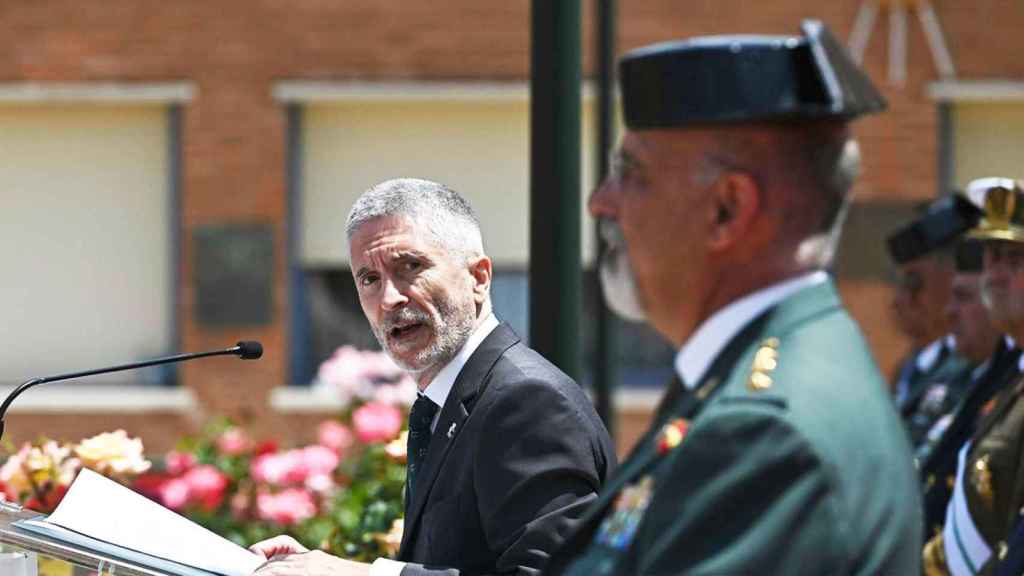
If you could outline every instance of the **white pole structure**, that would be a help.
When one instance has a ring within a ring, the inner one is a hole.
[[[889,80],[892,85],[902,87],[906,81],[907,45],[907,26],[906,9],[902,2],[897,0],[890,8],[889,61]]]
[[[858,65],[862,64],[865,51],[874,27],[879,8],[876,0],[865,0],[859,7],[855,22],[852,29],[848,46],[852,57]]]
[[[926,39],[933,62],[942,80],[954,79],[956,75],[955,65],[937,15],[930,0],[862,0],[848,40],[848,47],[855,62],[862,64],[880,10],[888,12],[889,24],[888,80],[891,85],[901,87],[906,83],[908,54],[907,21],[908,11],[916,13]]]
[[[950,79],[956,76],[955,67],[937,16],[929,0],[922,0],[917,10],[918,16],[932,55],[933,60],[942,79]]]

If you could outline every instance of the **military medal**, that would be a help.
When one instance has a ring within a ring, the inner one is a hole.
[[[637,529],[650,502],[654,487],[654,481],[652,476],[648,474],[642,477],[637,483],[626,486],[617,496],[610,513],[601,524],[596,535],[596,542],[617,550],[623,550],[632,542]]]
[[[663,455],[677,447],[682,441],[685,436],[689,426],[689,422],[683,418],[679,418],[667,424],[663,428],[657,439],[657,450],[660,455]]]

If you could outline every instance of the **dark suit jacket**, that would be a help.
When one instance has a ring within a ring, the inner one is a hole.
[[[425,462],[418,475],[413,500],[408,503],[405,529],[398,559],[407,563],[402,576],[437,574],[536,574],[595,497],[616,462],[610,438],[581,387],[534,351],[525,346],[508,326],[501,324],[480,345],[459,374],[438,419]]]
[[[658,421],[611,480],[575,535],[553,556],[545,573],[578,576],[623,575],[874,575],[912,575],[920,572],[921,513],[917,484],[906,437],[882,379],[855,323],[849,318],[830,283],[801,290],[746,326],[721,352],[696,387]],[[619,497],[629,485],[634,496],[652,484],[653,490],[639,520],[599,528],[605,520],[645,499]],[[673,448],[658,440],[662,424],[678,417],[688,422],[680,443]]]

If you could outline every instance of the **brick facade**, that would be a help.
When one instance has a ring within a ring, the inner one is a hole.
[[[198,88],[196,98],[183,109],[182,242],[179,269],[180,325],[184,350],[214,348],[242,337],[262,340],[268,352],[260,363],[197,363],[184,366],[183,382],[194,389],[208,413],[228,413],[255,423],[263,432],[301,438],[306,418],[276,416],[267,412],[267,392],[287,379],[288,286],[287,281],[286,113],[270,94],[275,80],[443,80],[527,80],[529,71],[529,2],[464,0],[419,3],[396,0],[243,0],[157,2],[150,0],[109,0],[100,3],[63,0],[0,4],[0,82],[145,82],[189,80]],[[931,198],[937,191],[937,113],[924,88],[937,77],[919,24],[911,17],[908,28],[909,73],[905,87],[886,90],[892,111],[858,124],[866,171],[857,188],[858,200]],[[237,222],[271,223],[275,236],[273,323],[260,329],[211,330],[194,322],[189,233],[200,226]],[[732,32],[795,33],[801,17],[822,18],[840,38],[847,38],[858,8],[858,0],[753,2],[737,0],[638,0],[618,3],[621,49],[687,35]],[[1024,39],[1017,32],[1024,23],[1024,8],[1015,0],[934,1],[961,78],[1024,78]],[[23,439],[44,431],[56,436],[74,436],[136,422],[152,448],[167,448],[176,429],[194,430],[196,422],[170,414],[152,418],[13,416],[9,427],[12,439]],[[881,364],[891,367],[906,347],[886,316],[888,293],[878,282],[844,282],[843,293],[870,338]],[[879,17],[866,58],[869,72],[882,83],[885,77],[887,21]],[[585,23],[592,13],[591,2],[584,2]],[[624,428],[624,437],[632,437],[636,423]],[[584,38],[589,47],[592,27],[586,24]]]

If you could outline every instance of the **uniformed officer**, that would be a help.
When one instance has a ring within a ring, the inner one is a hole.
[[[915,455],[922,483],[926,533],[930,536],[940,531],[946,520],[946,512],[953,490],[958,461],[958,455],[962,447],[973,435],[983,414],[993,407],[995,395],[1019,375],[1020,352],[1012,338],[1004,335],[998,342],[990,358],[972,372],[971,381],[961,400],[950,413],[938,419],[916,448]],[[998,183],[1003,180],[981,179],[972,182],[967,186],[966,194],[976,206],[983,206],[985,194],[992,183]],[[989,318],[996,332],[1003,332],[1005,323],[994,317],[989,309]],[[963,346],[972,347],[979,344],[971,344],[966,337]],[[972,244],[979,244],[980,240],[971,240]]]
[[[930,384],[948,382],[968,367],[967,362],[956,353],[954,340],[949,332],[946,312],[954,273],[954,252],[957,239],[975,225],[980,215],[980,210],[960,194],[951,194],[930,202],[917,217],[888,236],[887,246],[891,259],[898,266],[900,278],[892,300],[892,308],[901,328],[911,340],[913,350],[898,371],[893,387],[899,411],[906,420],[917,410]]]
[[[883,110],[885,101],[823,25],[808,20],[797,37],[708,37],[642,48],[623,57],[619,70],[626,127],[610,176],[590,198],[590,212],[599,218],[610,247],[600,266],[605,295],[612,308],[634,319],[644,318],[680,350],[674,362],[679,381],[671,384],[655,422],[601,495],[581,527],[553,557],[547,572],[579,576],[655,574],[916,574],[920,568],[921,523],[917,483],[907,439],[883,381],[857,326],[844,310],[827,269],[859,159],[847,125],[854,117]]]
[[[1006,540],[1017,523],[1024,503],[1024,452],[1020,449],[1024,431],[1024,378],[1018,376],[1002,388],[983,411],[981,422],[973,435],[960,449],[952,497],[947,507],[943,530],[927,543],[923,552],[926,575],[946,574],[961,575],[988,574],[1007,551]],[[983,295],[991,311],[993,320],[1017,341],[1024,339],[1024,189],[1021,182],[1007,179],[989,179],[984,188],[984,218],[970,236],[984,241]]]
[[[955,341],[955,357],[962,359],[961,368],[955,372],[950,368],[938,369],[925,385],[920,386],[915,398],[905,404],[903,415],[915,454],[918,458],[930,451],[951,421],[953,411],[978,379],[988,368],[988,362],[1002,337],[992,324],[988,311],[982,302],[980,280],[982,256],[982,243],[972,240],[957,241],[955,252],[955,274],[952,280],[949,300],[945,311],[950,330],[949,338]]]

